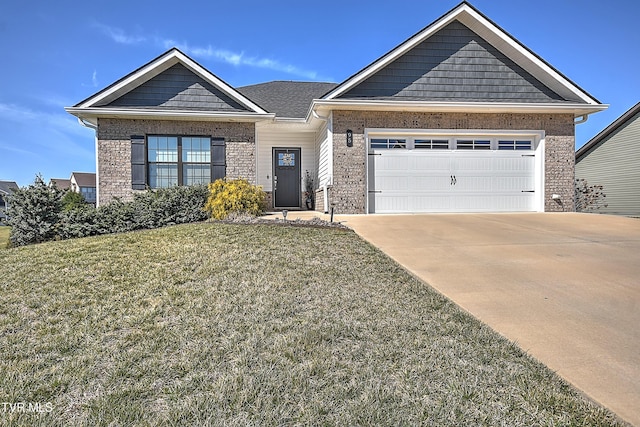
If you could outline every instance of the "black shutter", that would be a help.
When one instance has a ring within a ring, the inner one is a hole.
[[[132,189],[137,190],[145,190],[147,185],[146,178],[146,159],[145,136],[131,136],[131,169]]]
[[[211,181],[213,182],[218,179],[223,179],[226,175],[226,153],[225,140],[222,138],[211,138],[211,155],[212,161],[211,172],[212,170]]]

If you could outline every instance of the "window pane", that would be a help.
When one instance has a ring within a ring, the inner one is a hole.
[[[177,164],[149,164],[149,188],[167,188],[178,184],[178,168]]]
[[[178,150],[177,137],[170,137],[150,136],[148,139],[148,162],[177,162],[178,158],[177,157]]]
[[[457,149],[473,149],[473,141],[471,140],[458,140],[457,143]]]
[[[210,138],[188,137],[184,137],[182,140],[182,162],[199,163],[209,163],[211,160],[211,149]]]
[[[211,170],[210,165],[190,164],[183,166],[183,185],[187,185],[206,184],[210,182],[210,174]]]
[[[491,148],[490,145],[490,141],[488,140],[476,140],[474,144],[474,149],[481,149],[488,150]]]
[[[278,166],[283,167],[294,167],[296,159],[295,158],[295,153],[291,152],[293,153],[278,153]]]
[[[386,149],[387,147],[387,140],[385,139],[371,139],[371,148],[374,149]]]
[[[390,139],[389,142],[389,148],[396,149],[405,149],[406,147],[406,141],[403,139]]]

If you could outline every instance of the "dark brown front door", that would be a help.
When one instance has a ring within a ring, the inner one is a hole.
[[[273,162],[274,166],[273,179],[273,192],[274,208],[300,208],[300,204],[301,190],[300,185],[301,175],[300,156],[301,152],[300,148],[273,148]]]

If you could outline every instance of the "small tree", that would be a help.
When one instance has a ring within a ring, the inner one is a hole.
[[[305,172],[305,202],[307,209],[311,210],[315,209],[315,197],[314,184],[314,180],[310,172],[307,169]]]
[[[604,194],[602,185],[589,185],[586,179],[576,179],[575,188],[576,212],[594,212],[609,205],[605,201],[606,195]]]
[[[11,205],[11,215],[8,223],[12,228],[10,238],[14,246],[19,246],[51,240],[56,237],[56,226],[59,220],[62,209],[62,198],[64,192],[46,184],[40,175],[37,175],[33,184],[25,188],[16,189],[9,198]]]
[[[80,208],[84,208],[88,206],[88,205],[83,195],[75,191],[67,190],[62,198],[62,203],[64,211],[74,210]]]

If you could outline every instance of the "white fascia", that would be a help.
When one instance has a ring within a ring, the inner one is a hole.
[[[270,113],[214,112],[204,111],[182,110],[139,109],[129,108],[112,108],[96,107],[92,108],[72,107],[66,107],[65,110],[69,113],[75,116],[83,119],[97,127],[97,118],[143,119],[143,118],[159,120],[194,120],[242,122],[255,122],[265,120],[273,120],[276,114]]]
[[[560,103],[512,103],[490,102],[440,102],[418,101],[386,100],[374,100],[348,99],[326,100],[313,100],[311,111],[320,112],[338,110],[398,111],[417,112],[453,112],[476,113],[537,113],[572,114],[576,117],[601,111],[606,109],[609,105],[603,104]]]

